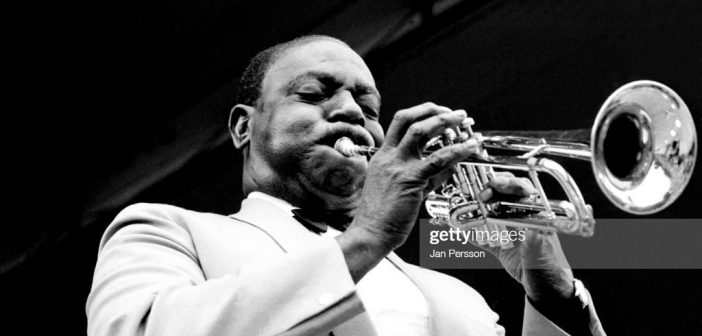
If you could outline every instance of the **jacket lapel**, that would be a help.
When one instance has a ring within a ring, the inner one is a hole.
[[[270,236],[284,252],[296,251],[313,245],[321,239],[325,239],[311,232],[293,218],[291,213],[288,213],[279,207],[264,200],[253,198],[247,198],[242,203],[241,210],[237,213],[230,216],[260,229]],[[363,313],[347,321],[333,330],[335,336],[370,336],[377,335],[374,327],[367,312]]]

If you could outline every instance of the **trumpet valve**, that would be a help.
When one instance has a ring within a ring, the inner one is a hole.
[[[444,135],[445,137],[449,142],[450,143],[454,142],[457,137],[457,135],[456,131],[450,128],[448,128],[444,131]]]
[[[472,127],[475,123],[474,119],[469,117],[465,119],[464,119],[462,123],[462,129],[467,130],[465,131],[469,133],[469,137],[470,135],[471,137],[473,132]]]

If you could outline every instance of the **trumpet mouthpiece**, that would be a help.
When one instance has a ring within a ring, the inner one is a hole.
[[[335,150],[348,157],[357,156],[363,156],[370,157],[374,155],[378,148],[361,145],[356,145],[350,138],[346,137],[340,137],[336,142],[334,146]]]
[[[358,147],[352,140],[347,137],[340,137],[336,142],[334,146],[335,150],[348,157],[359,155],[357,147]]]

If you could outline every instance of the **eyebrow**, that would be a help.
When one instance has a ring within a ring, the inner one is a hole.
[[[285,87],[287,92],[292,92],[300,82],[311,79],[318,80],[324,84],[331,83],[340,85],[341,81],[336,77],[330,73],[318,71],[308,71],[298,75],[287,83]],[[380,106],[381,101],[381,96],[378,90],[373,86],[362,83],[357,83],[354,88],[355,92],[361,95],[372,95],[376,97]]]

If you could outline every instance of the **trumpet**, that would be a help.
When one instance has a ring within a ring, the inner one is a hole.
[[[629,213],[639,215],[655,213],[667,207],[679,197],[688,183],[694,168],[697,149],[696,130],[688,107],[676,93],[665,85],[654,81],[640,80],[622,86],[609,96],[597,114],[588,139],[568,139],[561,136],[550,140],[543,137],[544,132],[488,132],[484,134],[472,131],[473,119],[467,118],[460,127],[446,129],[444,134],[428,141],[423,155],[429,155],[440,148],[472,139],[478,140],[478,154],[454,165],[452,176],[439,188],[428,195],[425,205],[433,225],[448,225],[464,230],[504,230],[508,227],[558,232],[586,237],[594,235],[595,220],[592,207],[586,203],[576,182],[560,164],[543,155],[590,161],[599,188],[614,205]],[[493,177],[496,169],[526,172],[536,190],[536,194],[514,201],[481,201],[478,195]],[[340,138],[334,148],[345,156],[365,155],[372,156],[378,148],[355,145],[349,138]],[[553,176],[564,192],[568,200],[549,200],[539,178],[539,172]],[[487,149],[516,152],[520,155],[489,155]]]

